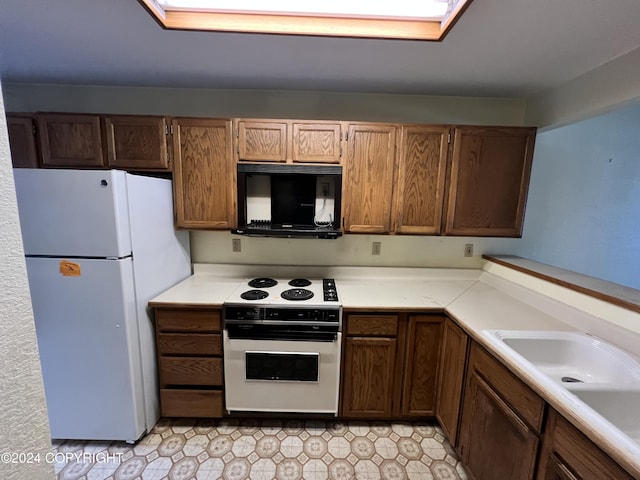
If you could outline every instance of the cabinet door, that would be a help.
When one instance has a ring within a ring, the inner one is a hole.
[[[292,127],[292,158],[293,162],[334,163],[340,163],[341,123],[316,122],[312,123],[302,122],[293,122]]]
[[[115,168],[121,168],[133,170],[167,170],[169,165],[166,141],[166,134],[167,126],[165,117],[147,116],[112,116],[104,118],[107,149],[108,166]]]
[[[345,173],[343,181],[344,231],[358,233],[388,233],[390,229],[390,220],[395,152],[396,125],[366,124],[352,124],[348,126],[347,143],[347,153]]]
[[[561,462],[555,455],[551,455],[547,462],[546,468],[543,477],[537,477],[545,480],[579,480],[568,468],[568,467]]]
[[[506,236],[519,237],[521,234],[535,138],[535,128],[460,127],[455,129],[449,189],[449,197],[445,233],[455,235],[490,236]]]
[[[440,234],[446,173],[446,166],[448,150],[449,126],[402,126],[400,149],[398,156],[398,173],[394,195],[395,199],[394,219],[394,229],[397,233],[412,234]]]
[[[533,478],[539,441],[537,437],[476,371],[472,369],[469,373],[465,392],[459,448],[463,462],[471,473],[471,477],[480,480],[528,480]]]
[[[105,167],[99,116],[95,115],[38,114],[38,126],[43,166],[58,167]]]
[[[38,168],[38,159],[33,119],[30,115],[8,114],[7,119],[8,135],[13,166],[15,168]]]
[[[177,226],[186,228],[231,229],[235,223],[235,175],[232,151],[231,120],[178,118],[173,120],[174,182],[174,199],[177,218]]]
[[[345,342],[342,402],[342,415],[346,417],[390,417],[392,413],[395,363],[397,342],[396,338],[382,338],[348,337]]]
[[[237,137],[238,143],[238,147],[237,151],[239,160],[276,162],[286,162],[287,158],[287,122],[255,121],[240,120],[237,125],[238,131]]]
[[[410,315],[407,334],[407,346],[405,352],[405,368],[403,382],[403,390],[401,406],[401,414],[407,416],[433,416],[435,412],[436,392],[436,383],[440,350],[443,317],[436,315]]]
[[[455,324],[448,319],[444,322],[438,380],[438,388],[436,416],[445,434],[452,445],[456,445],[458,434],[458,427],[467,354],[468,336]]]
[[[547,426],[540,457],[539,471],[537,476],[537,480],[562,480],[566,479],[577,480],[629,480],[633,478],[610,457],[556,411],[551,409],[547,421]]]

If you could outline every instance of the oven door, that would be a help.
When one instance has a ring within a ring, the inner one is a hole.
[[[337,415],[339,381],[341,334],[337,333],[332,341],[254,339],[256,338],[230,338],[229,332],[224,330],[224,361],[226,410],[231,411],[326,413]]]

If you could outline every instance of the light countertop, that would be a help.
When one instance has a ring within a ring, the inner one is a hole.
[[[526,283],[517,284],[485,270],[414,268],[365,267],[286,267],[215,265],[195,264],[192,276],[151,300],[150,306],[165,306],[219,307],[243,279],[259,276],[304,276],[319,278],[335,278],[342,305],[344,309],[418,310],[446,311],[470,336],[503,362],[551,405],[631,473],[640,476],[640,445],[615,427],[594,411],[540,373],[530,371],[496,347],[495,340],[484,330],[547,330],[580,331],[593,334],[640,357],[640,335],[632,332],[527,288]],[[552,285],[548,288],[562,288]]]

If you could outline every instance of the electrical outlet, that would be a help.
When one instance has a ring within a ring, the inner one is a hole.
[[[381,255],[381,242],[372,242],[372,255]]]
[[[241,252],[241,239],[239,239],[235,238],[237,239],[232,239],[232,252]]]
[[[473,249],[474,245],[472,244],[465,244],[464,251],[464,256],[467,257],[472,257],[473,255]]]

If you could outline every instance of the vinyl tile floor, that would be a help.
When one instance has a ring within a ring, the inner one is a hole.
[[[54,441],[55,469],[59,480],[272,480],[431,480],[467,480],[466,475],[455,453],[438,426],[426,423],[353,422],[258,419],[225,419],[217,421],[193,421],[181,419],[162,419],[153,430],[134,445],[118,442]]]

